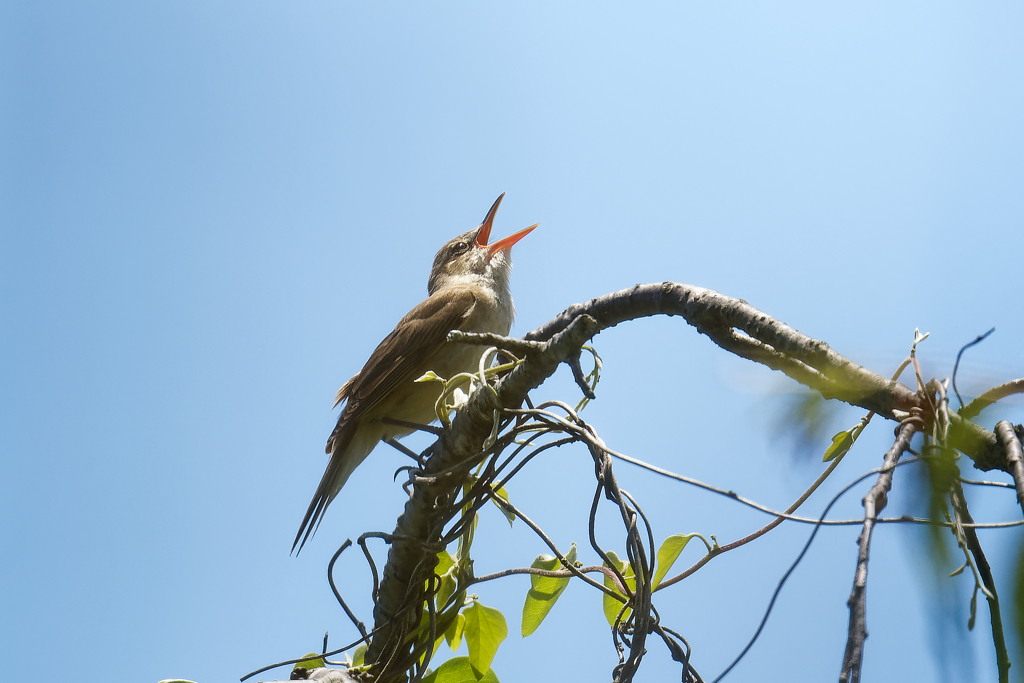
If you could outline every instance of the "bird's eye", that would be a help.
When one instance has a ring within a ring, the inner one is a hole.
[[[454,245],[454,252],[459,253],[465,252],[468,248],[468,244],[465,242],[459,242]]]

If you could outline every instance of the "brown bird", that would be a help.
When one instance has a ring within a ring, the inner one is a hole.
[[[445,343],[450,330],[509,334],[515,311],[509,288],[512,246],[535,228],[536,224],[488,246],[492,224],[504,193],[492,205],[481,225],[448,241],[436,254],[428,281],[428,298],[412,309],[374,351],[360,372],[342,386],[334,404],[346,403],[326,446],[330,461],[304,517],[291,550],[301,549],[322,520],[324,513],[352,473],[382,439],[402,437],[414,430],[382,422],[384,418],[425,425],[436,420],[435,403],[442,389],[436,382],[414,383],[429,370],[447,379],[459,373],[476,370],[485,348],[478,345]]]

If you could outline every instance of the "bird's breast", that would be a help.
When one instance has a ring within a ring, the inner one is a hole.
[[[434,404],[441,391],[441,385],[435,382],[416,383],[411,381],[392,394],[386,402],[373,411],[377,419],[385,416],[409,422],[424,424],[435,421]],[[482,287],[473,291],[474,304],[466,311],[458,329],[465,332],[488,333],[507,335],[511,329],[514,313],[509,296],[507,302],[492,290]],[[430,372],[449,380],[461,373],[478,371],[480,360],[487,347],[482,345],[458,343],[445,343],[434,353],[426,359],[413,375],[413,379]],[[401,436],[409,431],[401,428],[381,426],[383,436]]]
[[[506,305],[491,293],[476,294],[476,302],[467,313],[459,329],[465,332],[498,334],[504,336],[510,332],[513,316],[513,312],[510,305]],[[447,343],[428,360],[426,370],[432,370],[441,377],[450,378],[459,373],[477,371],[480,359],[487,347],[482,345]]]

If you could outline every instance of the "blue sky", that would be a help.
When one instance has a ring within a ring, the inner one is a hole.
[[[232,680],[264,664],[316,650],[326,630],[337,645],[354,632],[330,595],[324,567],[338,544],[366,530],[391,530],[405,494],[390,478],[403,457],[382,447],[359,469],[302,555],[289,558],[290,542],[324,467],[333,395],[401,316],[424,295],[430,257],[446,239],[476,225],[499,192],[508,192],[493,233],[500,237],[538,221],[542,226],[514,249],[518,335],[574,303],[640,282],[681,281],[737,296],[883,374],[905,357],[916,327],[933,335],[920,349],[926,375],[948,377],[959,347],[994,325],[998,331],[965,358],[957,384],[966,395],[1024,375],[1018,258],[1024,246],[1024,9],[1012,3],[643,3],[447,3],[6,3],[0,7],[0,515],[3,678],[24,678],[53,661],[83,680],[187,678],[203,682]],[[597,338],[606,376],[585,416],[612,447],[784,509],[822,469],[817,456],[801,457],[779,426],[792,382],[727,355],[676,318],[624,325]],[[965,631],[970,579],[943,579],[944,597],[936,598],[919,530],[879,528],[872,551],[865,675],[874,681],[937,680],[948,665],[976,681],[995,678],[984,604],[974,633]],[[841,662],[858,529],[825,529],[783,593],[765,634],[730,680],[817,680],[835,676]],[[809,529],[784,526],[746,549],[721,557],[662,599],[662,618],[689,638],[699,671],[713,678],[741,649]],[[518,637],[525,578],[479,586],[480,600],[505,610],[512,633],[493,664],[502,681],[524,680],[538,665],[600,681],[615,663],[595,594],[573,585],[535,636]],[[694,530],[732,541],[768,521],[761,515],[620,464],[617,476],[654,518],[656,537]],[[510,496],[563,545],[584,543],[592,473],[585,451],[565,450],[522,476]],[[482,521],[476,572],[527,565],[544,547],[493,514]],[[879,421],[805,510],[813,516],[842,485],[880,462],[892,429]],[[982,532],[1001,585],[1021,543],[1020,532]],[[1009,492],[972,491],[976,518],[991,521],[1020,517]],[[354,554],[341,563],[352,606],[369,620],[369,576]],[[653,645],[638,681],[665,680],[678,672],[660,645]],[[828,416],[817,452],[862,413],[842,406]],[[890,510],[915,510],[914,474],[897,477]],[[983,413],[981,423],[1024,420],[1020,399]],[[537,397],[576,399],[573,385],[559,374]],[[856,516],[867,485],[843,499],[835,515]]]

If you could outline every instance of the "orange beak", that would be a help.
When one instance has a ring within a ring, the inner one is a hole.
[[[488,255],[488,259],[492,258],[497,252],[510,249],[516,243],[536,228],[539,223],[526,228],[491,245],[487,246]]]
[[[537,227],[540,224],[535,224],[488,246],[488,242],[496,213],[505,193],[502,193],[495,201],[485,217],[475,239],[475,246],[487,249],[488,260],[500,251],[507,250]]]

